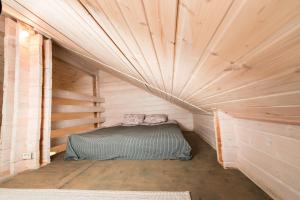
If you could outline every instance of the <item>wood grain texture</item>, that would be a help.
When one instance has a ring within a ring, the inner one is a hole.
[[[216,141],[215,134],[214,119],[213,115],[194,114],[193,113],[194,131],[195,132],[201,136],[203,140],[204,140],[211,146],[215,149],[216,149]]]
[[[105,122],[105,119],[100,117],[98,118],[88,118],[72,119],[56,121],[52,122],[51,126],[53,131],[54,130],[64,128],[75,126],[89,124],[101,123]]]
[[[94,129],[106,120],[100,114],[105,111],[102,105],[100,104],[104,102],[104,98],[100,98],[100,94],[95,92],[97,88],[95,86],[96,82],[95,81],[96,72],[90,70],[88,71],[82,70],[83,66],[81,66],[79,62],[76,67],[68,62],[71,62],[68,56],[65,61],[57,58],[53,58],[53,74],[52,107],[51,130],[51,138],[60,142],[51,142],[52,154],[61,152],[65,148],[66,136],[76,133]]]
[[[93,77],[75,67],[71,64],[70,64],[65,61],[54,57],[53,60],[53,90],[57,89],[60,90],[65,90],[81,94],[88,96],[93,96]],[[93,105],[93,103],[90,104]]]
[[[197,112],[224,111],[218,116],[220,135],[222,160],[224,165],[239,168],[273,197],[281,199],[299,199],[299,126],[235,119],[231,117],[265,120],[300,125],[300,0],[277,1],[273,0],[220,0],[216,1],[186,0],[169,0],[163,1],[151,0],[85,0],[71,1],[47,0],[39,2],[35,0],[3,0],[4,9],[6,13],[30,24],[42,33],[49,36],[61,46],[90,59],[91,62],[81,62],[58,48],[54,62],[53,86],[57,88],[91,96],[96,95],[93,89],[94,79],[84,73],[74,70],[74,66],[94,76],[98,69],[108,70],[112,75],[100,71],[100,91],[106,99],[105,106],[106,127],[122,121],[122,115],[126,113],[166,113],[171,118],[179,121],[184,130],[192,130],[194,124],[195,130],[213,145],[213,132],[209,115],[198,114],[193,117],[190,112],[169,103],[172,102]],[[89,118],[94,116],[99,117],[100,107],[95,116],[95,102],[91,101],[80,103],[68,100],[63,100],[58,98],[53,99],[54,111],[71,110],[76,113],[54,113],[52,120],[53,124],[58,123],[60,128],[51,132],[51,138],[63,138],[72,133],[93,129],[95,124],[67,127],[58,121],[78,122],[81,117]],[[64,145],[56,147],[56,151],[63,151]],[[4,123],[10,123],[9,113]],[[87,113],[81,115],[76,112],[83,110]],[[150,94],[154,94],[170,102],[165,101]],[[7,97],[5,101],[16,103]],[[7,64],[14,64],[10,59]]]
[[[3,0],[4,11],[31,24],[38,30],[52,37],[61,46],[78,53],[100,64],[94,68],[86,67],[87,71],[93,74],[97,67],[108,69],[140,85],[146,90],[166,99],[190,107],[196,112],[201,110],[205,112],[217,109],[225,111],[233,115],[243,117],[248,115],[252,118],[281,121],[287,123],[299,123],[299,113],[291,113],[294,107],[299,108],[300,102],[295,100],[292,108],[289,103],[291,99],[289,93],[299,92],[299,54],[300,2],[296,0],[277,1],[261,0],[247,0],[235,1],[231,0],[209,1],[190,0],[172,1],[127,0],[117,1],[99,0],[59,1],[48,0],[37,4],[33,0],[25,1]],[[56,57],[67,59],[75,65],[79,66],[84,64],[71,59],[70,55],[58,49],[62,53],[56,53]],[[242,102],[245,109],[241,109],[237,112],[240,107],[234,107],[232,102]],[[277,109],[267,103],[283,107],[290,107],[287,109]],[[270,115],[270,109],[275,111]]]
[[[60,144],[62,145],[58,145],[53,147],[52,146],[50,152],[53,153],[57,154],[58,153],[65,151],[66,147],[66,144]]]
[[[299,199],[299,194],[298,192],[300,187],[299,183],[300,161],[299,151],[300,145],[300,138],[299,133],[300,129],[300,125],[294,125],[282,124],[258,121],[254,120],[234,118],[223,112],[217,111],[214,116],[218,116],[218,121],[220,134],[219,141],[221,145],[217,146],[217,150],[220,150],[222,157],[224,168],[233,167],[240,170],[265,191],[274,199]],[[205,124],[207,116],[196,116],[197,123]]]
[[[83,133],[84,132],[95,129],[95,126],[90,124],[84,124],[86,125],[81,125],[69,127],[59,129],[55,130],[52,130],[51,133],[51,138],[62,137],[64,137],[71,134]]]
[[[122,122],[123,116],[125,114],[135,113],[148,114],[167,114],[170,119],[177,120],[180,124],[183,130],[193,130],[193,118],[192,113],[184,109],[172,104],[167,101],[148,93],[137,87],[129,83],[115,77],[105,72],[101,71],[100,74],[100,88],[101,94],[106,100],[104,104],[105,111],[103,115],[106,120],[103,126],[110,126]]]
[[[57,113],[74,113],[80,112],[84,113],[89,112],[104,112],[104,108],[100,106],[96,107],[97,106],[83,106],[65,105],[53,105],[52,110],[52,112]]]
[[[77,93],[79,92],[75,92],[64,90],[58,89],[54,89],[52,93],[53,97],[65,99],[69,99],[83,101],[94,102],[98,102],[103,103],[104,101],[104,99],[99,97],[91,96],[83,94]]]
[[[236,132],[235,127],[235,118],[227,114],[220,111],[216,111],[215,113],[214,111],[215,127],[216,133],[217,153],[219,162],[221,163],[224,168],[238,168],[237,161],[238,148],[237,145],[237,136],[238,132]]]
[[[18,22],[6,17],[5,20],[5,48],[4,82],[3,115],[1,129],[0,172],[7,172],[11,175],[30,169],[37,169],[40,165],[40,138],[42,114],[43,76],[44,68],[43,63],[43,36],[34,32],[32,28],[20,22]],[[26,161],[22,159],[22,153],[29,152],[33,155],[32,159]],[[28,33],[26,37],[21,36],[24,31]]]
[[[10,158],[12,135],[11,136],[12,129],[12,125],[14,106],[14,89],[15,81],[14,83],[15,71],[15,59],[6,59],[12,57],[16,57],[16,23],[12,20],[8,18],[0,18],[4,21],[4,25],[2,22],[1,25],[5,27],[5,32],[9,32],[4,39],[4,43],[6,47],[4,49],[4,53],[7,57],[4,57],[4,74],[3,100],[3,111],[1,129],[1,164],[0,171],[1,169],[1,174],[6,175],[11,175],[10,162]],[[3,30],[3,27],[0,29]]]
[[[266,191],[269,195],[275,199],[299,199],[300,196],[298,192],[300,188],[299,180],[300,170],[300,158],[299,154],[300,148],[300,138],[299,136],[300,126],[280,124],[276,124],[267,122],[262,122],[250,120],[239,119],[235,119],[235,131],[237,132],[238,154],[238,165],[240,170]]]
[[[52,41],[49,39],[47,39],[43,41],[43,56],[44,60],[43,71],[43,80],[42,113],[41,133],[40,146],[40,161],[41,165],[49,164],[50,162],[50,149],[51,127],[51,123],[52,95]]]
[[[3,97],[3,93],[4,71],[4,47],[5,23],[5,18],[6,17],[2,16],[0,18],[0,125],[1,127],[2,119],[2,113]]]

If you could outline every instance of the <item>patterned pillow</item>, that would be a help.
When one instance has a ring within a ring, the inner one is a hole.
[[[145,116],[145,114],[124,114],[123,119],[123,124],[128,125],[137,125],[143,123]]]
[[[168,116],[164,114],[153,114],[149,115],[146,115],[145,120],[144,118],[144,123],[153,124],[161,123],[163,122],[167,122],[168,120]]]

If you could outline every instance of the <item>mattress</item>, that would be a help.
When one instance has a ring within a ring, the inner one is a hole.
[[[117,126],[99,129],[84,133],[71,135],[68,138],[67,143],[67,147],[65,155],[65,160],[112,160],[110,159],[119,160],[155,160],[172,159],[187,160],[191,159],[191,147],[185,139],[178,125],[173,123],[171,124],[164,124],[149,126],[144,125],[130,126]]]

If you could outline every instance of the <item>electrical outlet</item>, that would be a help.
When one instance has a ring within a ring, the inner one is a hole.
[[[24,160],[28,160],[32,159],[32,153],[23,153],[22,156],[23,161]]]

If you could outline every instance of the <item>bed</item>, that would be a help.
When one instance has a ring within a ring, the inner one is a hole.
[[[121,125],[112,127],[97,129],[86,133],[70,135],[67,141],[67,147],[65,155],[65,160],[159,160],[170,159],[187,160],[191,159],[191,147],[185,139],[177,123],[163,123],[163,124],[147,126],[148,125],[123,126]]]

